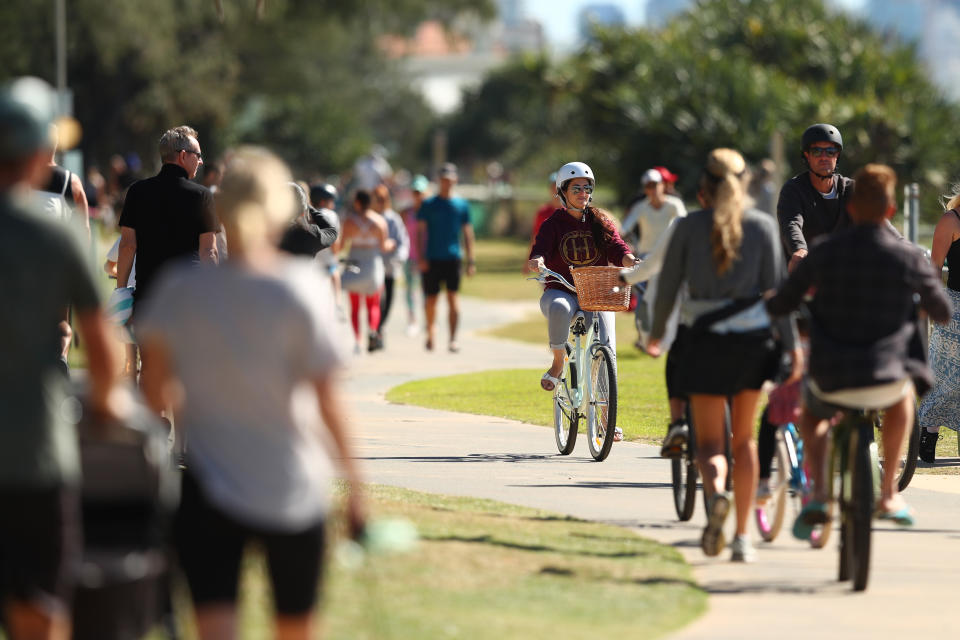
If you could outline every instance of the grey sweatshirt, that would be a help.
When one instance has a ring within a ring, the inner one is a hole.
[[[771,216],[756,210],[745,210],[742,220],[743,236],[738,258],[721,277],[717,274],[712,255],[710,237],[713,225],[713,210],[694,211],[685,218],[676,220],[658,282],[658,293],[655,303],[651,336],[658,339],[663,336],[667,319],[675,303],[681,283],[688,282],[690,297],[681,305],[681,323],[691,325],[699,316],[729,304],[732,300],[756,295],[777,287],[786,276],[777,223]],[[785,348],[792,349],[796,343],[796,330],[793,318],[785,317],[772,322],[784,341]],[[746,315],[755,315],[763,305],[747,310]]]

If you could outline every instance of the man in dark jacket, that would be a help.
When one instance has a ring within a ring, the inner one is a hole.
[[[777,293],[768,300],[767,307],[772,315],[783,315],[798,307],[807,291],[815,292],[809,307],[811,318],[811,359],[804,391],[804,404],[800,427],[814,485],[814,497],[804,508],[793,528],[797,538],[809,538],[812,526],[826,521],[824,466],[829,420],[842,408],[884,409],[883,448],[889,459],[897,460],[913,422],[915,393],[923,394],[932,385],[932,376],[921,353],[917,359],[910,348],[917,332],[915,295],[932,320],[943,323],[951,318],[951,307],[939,279],[922,251],[883,228],[896,211],[895,174],[888,166],[871,164],[858,171],[848,207],[853,226],[835,233],[817,245],[800,261]],[[913,524],[913,514],[898,494],[896,473],[884,473],[881,487],[880,516],[904,525]]]
[[[837,173],[838,160],[843,148],[842,136],[837,128],[828,124],[814,124],[806,129],[802,137],[801,153],[808,170],[788,180],[781,189],[777,205],[777,216],[781,232],[781,237],[791,271],[808,254],[808,247],[814,239],[850,225],[846,207],[854,181]]]

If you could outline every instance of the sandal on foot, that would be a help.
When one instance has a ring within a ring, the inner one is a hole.
[[[890,511],[878,509],[876,516],[878,520],[889,520],[902,527],[910,527],[914,525],[915,521],[913,512],[908,506],[904,505],[903,507]]]
[[[619,427],[615,427],[614,430],[614,436],[613,438],[614,442],[618,442],[622,441],[624,437],[622,429]]]
[[[449,352],[454,353],[460,352],[459,351],[459,347],[456,341],[451,341],[448,346],[448,348]]]
[[[815,500],[810,500],[802,509],[795,521],[792,530],[794,537],[800,540],[810,540],[814,526],[824,524],[829,520],[829,515],[826,503]]]
[[[558,378],[550,375],[548,370],[541,378],[540,384],[542,389],[552,392],[556,389],[560,382]]]
[[[701,547],[706,556],[717,556],[722,552],[726,545],[723,529],[723,525],[730,508],[730,499],[724,492],[711,496],[708,500],[707,514],[708,514],[707,524],[703,531],[701,542]]]

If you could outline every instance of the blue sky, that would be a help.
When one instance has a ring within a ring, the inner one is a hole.
[[[564,48],[564,43],[574,41],[577,35],[577,18],[580,8],[588,4],[603,3],[615,4],[623,10],[630,25],[639,25],[643,23],[645,8],[644,0],[524,0],[527,16],[539,20],[544,27],[549,43],[555,47]],[[850,8],[860,8],[866,0],[827,0],[837,5]]]

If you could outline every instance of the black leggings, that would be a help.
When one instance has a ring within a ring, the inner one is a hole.
[[[768,415],[769,406],[764,408],[761,419],[758,435],[759,478],[764,479],[769,479],[771,475],[773,457],[775,452],[776,444],[776,435],[777,425],[772,424],[769,420]]]
[[[394,276],[386,276],[384,279],[384,289],[381,298],[381,317],[380,322],[381,332],[384,327],[392,305],[395,280]]]

